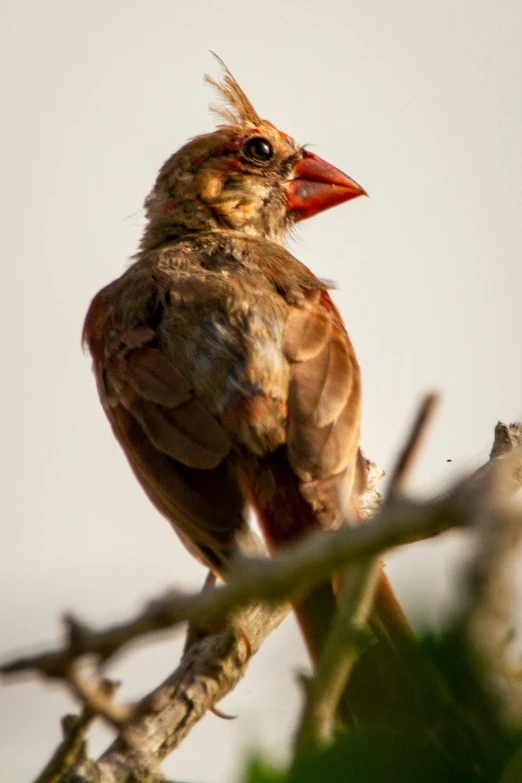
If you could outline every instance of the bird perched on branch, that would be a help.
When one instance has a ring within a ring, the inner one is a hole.
[[[268,550],[275,550],[315,529],[333,529],[352,516],[357,497],[365,488],[366,466],[359,450],[361,387],[359,365],[340,315],[332,302],[326,285],[282,246],[295,223],[366,193],[354,180],[304,148],[259,115],[225,66],[221,83],[206,77],[215,87],[224,106],[217,109],[224,123],[211,133],[192,139],[164,163],[145,205],[147,223],[139,251],[128,271],[94,296],[85,321],[84,338],[92,357],[100,399],[114,432],[136,476],[152,502],[170,522],[188,549],[217,575],[226,577],[227,564],[238,547],[247,546],[249,509],[255,510]],[[378,679],[379,655],[387,677],[395,632],[405,621],[383,575],[372,622],[381,641],[370,651],[377,667],[361,678],[354,672],[354,708]],[[295,607],[312,658],[317,659],[335,606],[333,587],[324,584]]]

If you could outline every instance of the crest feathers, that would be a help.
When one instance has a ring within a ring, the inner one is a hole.
[[[218,94],[219,99],[223,105],[210,104],[210,110],[227,123],[232,125],[243,124],[259,125],[262,122],[256,111],[243,91],[223,61],[216,54],[212,53],[220,65],[223,71],[222,79],[218,81],[206,74],[204,78],[205,82],[215,88]]]

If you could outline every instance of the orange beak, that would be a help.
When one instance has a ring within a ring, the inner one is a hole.
[[[309,152],[305,151],[302,158],[294,167],[293,171],[294,177],[284,184],[289,212],[294,213],[296,222],[310,217],[321,211],[362,195],[367,195],[364,189],[348,176],[319,157]]]

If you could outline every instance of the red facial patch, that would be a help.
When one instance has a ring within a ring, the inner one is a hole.
[[[200,167],[207,158],[208,157],[205,153],[204,155],[201,155],[192,161],[191,166],[191,168],[196,169]]]
[[[171,198],[164,203],[162,207],[162,213],[165,215],[169,213],[177,204],[177,202],[175,199]]]
[[[221,156],[229,152],[236,152],[238,148],[237,144],[233,142],[224,142],[216,147],[210,152],[201,155],[195,158],[191,163],[191,169],[199,169],[203,163],[211,157],[216,157]]]
[[[238,146],[236,142],[224,142],[213,150],[213,156],[220,156],[225,154],[228,152],[237,152]]]

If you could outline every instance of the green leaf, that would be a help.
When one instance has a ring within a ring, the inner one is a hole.
[[[513,755],[509,761],[498,783],[520,783],[522,780],[522,746]]]
[[[370,728],[362,732],[356,732],[344,738],[317,756],[299,760],[291,771],[288,783],[445,783],[465,783],[466,777],[455,777],[455,771],[431,748],[421,744],[416,738],[401,734],[391,729],[377,728]]]
[[[259,757],[254,757],[251,761],[245,778],[244,779],[244,783],[285,783],[287,780],[287,776],[281,772],[276,770],[270,765]]]

